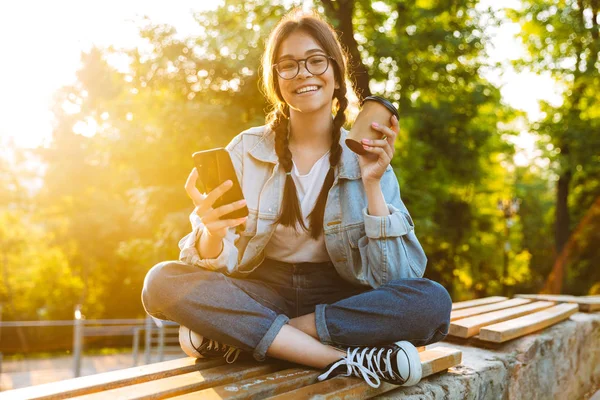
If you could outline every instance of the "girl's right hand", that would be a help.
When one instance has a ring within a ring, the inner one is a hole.
[[[213,208],[215,201],[234,185],[229,179],[207,194],[203,194],[197,189],[196,184],[198,177],[198,170],[194,168],[188,177],[185,185],[185,189],[195,206],[194,212],[199,216],[209,235],[221,239],[225,237],[228,229],[242,224],[246,221],[247,217],[233,219],[219,220],[220,217],[245,206],[246,201],[242,200],[221,206],[217,208]]]

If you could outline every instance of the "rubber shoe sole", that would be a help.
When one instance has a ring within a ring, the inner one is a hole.
[[[203,338],[184,326],[180,326],[179,331],[179,342],[182,349],[187,356],[194,358],[205,358],[195,349],[201,345]]]
[[[422,375],[422,368],[420,359],[418,351],[414,345],[409,342],[405,341],[399,341],[394,344],[399,347],[405,352],[407,356],[406,363],[401,363],[404,357],[397,357],[397,363],[398,371],[405,371],[408,367],[409,375],[407,381],[400,386],[410,386],[415,385],[420,382]]]

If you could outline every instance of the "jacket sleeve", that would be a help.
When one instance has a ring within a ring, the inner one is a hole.
[[[401,199],[399,185],[392,168],[388,167],[381,180],[381,186],[390,214],[386,216],[373,216],[368,214],[367,207],[363,208],[363,213],[365,228],[365,235],[359,239],[358,244],[365,278],[370,286],[375,288],[392,280],[404,278],[417,278],[423,276],[427,262],[427,257],[415,234],[413,221],[406,207]]]
[[[179,260],[185,263],[211,270],[220,270],[224,272],[231,273],[236,269],[238,262],[238,250],[235,244],[240,235],[236,233],[236,228],[229,228],[223,240],[223,247],[221,253],[214,259],[201,258],[198,249],[198,243],[204,227],[199,216],[193,212],[190,215],[190,220],[193,230],[179,241],[179,245],[180,251]],[[230,154],[236,173],[239,182],[242,182],[243,167],[242,162],[242,135],[240,134],[233,139],[226,148]]]

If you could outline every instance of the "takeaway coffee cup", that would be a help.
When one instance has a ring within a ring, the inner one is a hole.
[[[381,133],[371,128],[371,124],[375,122],[383,126],[390,126],[390,119],[394,114],[399,120],[399,113],[395,106],[390,101],[378,96],[368,96],[363,100],[362,107],[345,141],[346,145],[354,152],[361,155],[366,154],[361,142],[362,139],[382,139]]]

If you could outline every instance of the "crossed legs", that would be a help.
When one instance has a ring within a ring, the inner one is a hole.
[[[157,265],[149,272],[144,283],[142,300],[147,312],[157,318],[173,320],[209,338],[251,352],[258,361],[268,356],[322,369],[346,354],[328,343],[345,346],[372,345],[407,340],[418,346],[441,340],[447,333],[451,302],[446,290],[437,283],[424,279],[410,279],[391,282],[378,289],[353,296],[330,305],[318,305],[316,311],[290,320],[285,314],[286,308],[285,302],[277,292],[265,285],[251,280],[233,279],[217,272],[200,269],[180,262],[165,262]]]

